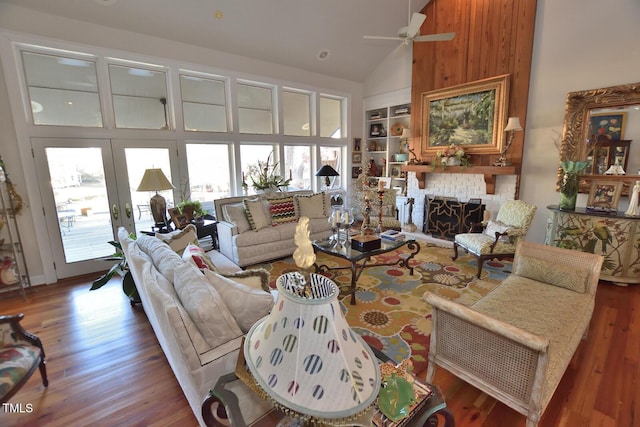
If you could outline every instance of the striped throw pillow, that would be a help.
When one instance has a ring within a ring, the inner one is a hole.
[[[295,206],[293,197],[283,197],[285,198],[267,199],[273,227],[283,223],[298,221],[297,220]]]

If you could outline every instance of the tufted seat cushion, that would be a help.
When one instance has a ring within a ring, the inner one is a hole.
[[[30,372],[34,368],[38,366],[38,360],[41,354],[39,347],[26,344],[19,344],[0,348],[0,362],[2,362],[0,366],[0,399],[3,397],[25,378]]]
[[[491,237],[483,233],[468,233],[464,234],[459,234],[455,236],[455,242],[462,246],[470,252],[476,255],[488,254],[492,253],[491,246],[495,240],[495,236]],[[501,241],[499,240],[494,249],[493,253],[515,253],[515,246],[513,243]]]

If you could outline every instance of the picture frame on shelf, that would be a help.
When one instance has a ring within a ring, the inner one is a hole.
[[[623,186],[623,181],[599,180],[593,180],[591,186],[586,208],[588,211],[607,212],[616,212]]]
[[[189,219],[187,215],[185,214],[181,214],[177,208],[173,208],[168,210],[169,214],[174,225],[177,229],[182,229],[188,225],[189,223]]]
[[[352,155],[352,163],[356,164],[360,164],[362,161],[362,153],[360,152],[353,152]]]
[[[375,123],[370,125],[370,129],[369,136],[372,137],[385,137],[386,135],[386,131],[384,127],[381,123]]]
[[[505,74],[477,81],[442,89],[422,93],[422,132],[421,146],[423,154],[434,155],[444,147],[454,144],[461,145],[468,154],[500,154],[504,141],[504,129],[506,125],[509,84],[509,75]]]
[[[596,140],[599,140],[605,138],[610,141],[616,141],[623,140],[626,121],[626,112],[620,112],[614,113],[609,112],[603,113],[590,114],[589,119],[589,135],[594,135]]]
[[[361,143],[362,139],[360,138],[354,138],[354,142],[353,149],[354,152],[358,152],[362,151]]]

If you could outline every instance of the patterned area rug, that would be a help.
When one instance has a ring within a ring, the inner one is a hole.
[[[476,259],[463,253],[454,263],[451,259],[452,250],[421,241],[421,250],[410,263],[414,266],[414,276],[410,275],[407,269],[396,266],[389,266],[366,268],[358,279],[355,306],[349,304],[350,296],[341,295],[340,300],[347,320],[353,329],[361,335],[368,344],[381,350],[398,362],[410,357],[414,365],[414,373],[419,374],[426,368],[431,326],[431,307],[422,300],[423,293],[430,291],[465,305],[471,305],[489,292],[511,272],[511,263],[507,261],[485,261],[481,279],[476,278],[477,266]],[[265,268],[270,272],[271,286],[275,288],[275,281],[283,273],[298,270],[291,257],[272,262],[251,266]],[[340,286],[348,286],[350,282],[350,271],[346,269],[326,273]],[[375,257],[376,262],[393,262],[399,257],[408,255],[407,247]],[[316,262],[330,266],[349,266],[344,260],[319,253]]]

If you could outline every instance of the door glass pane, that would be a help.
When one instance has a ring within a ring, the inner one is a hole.
[[[70,263],[111,255],[115,249],[106,242],[114,240],[102,159],[102,152],[100,148],[54,148],[50,147],[45,149],[53,191],[65,260]]]
[[[341,147],[333,147],[321,146],[320,149],[321,164],[320,167],[326,164],[331,166],[340,174],[342,173],[341,156]],[[330,177],[330,189],[341,188],[341,175],[333,177]],[[320,188],[324,188],[325,183],[322,181]]]
[[[239,133],[264,134],[273,134],[272,95],[272,91],[270,88],[241,84],[237,85]]]
[[[187,144],[187,162],[188,166],[191,195],[190,199],[200,201],[203,209],[209,214],[214,214],[213,200],[220,198],[231,196],[230,177],[228,147],[226,144]]]
[[[93,127],[103,127],[97,84],[96,63],[92,61],[23,51],[22,56],[34,125],[55,125]]]
[[[169,181],[171,182],[171,174],[169,151],[165,148],[125,148],[125,154],[128,177],[128,181],[132,204],[131,208],[136,230],[150,230],[155,223],[150,208],[150,201],[151,197],[155,196],[156,192],[141,191],[137,191],[143,176],[146,169],[160,168]],[[175,207],[175,202],[172,190],[158,191],[158,194],[165,198],[167,208]],[[172,182],[174,187],[181,188],[177,184]]]
[[[298,145],[294,146],[288,145],[284,147],[284,166],[287,176],[291,178],[290,189],[295,190],[311,189],[311,178],[312,174],[310,161],[311,155],[311,147]]]
[[[121,128],[168,129],[168,118],[166,109],[167,95],[165,72],[114,65],[109,65],[109,72],[113,99],[116,127]]]
[[[340,99],[321,97],[320,100],[320,136],[322,137],[341,138],[342,132],[342,102]]]
[[[310,125],[310,98],[309,94],[293,92],[283,90],[282,94],[283,110],[284,134],[295,136],[311,136]]]
[[[227,117],[226,106],[225,85],[224,81],[182,75],[180,76],[181,86],[181,90],[185,130],[200,131],[227,132]]]
[[[241,167],[242,175],[248,186],[248,194],[255,194],[255,190],[252,186],[252,182],[251,178],[252,174],[258,173],[258,161],[265,163],[269,157],[270,165],[274,166],[274,157],[277,155],[277,151],[275,150],[273,145],[241,145],[240,147]]]

